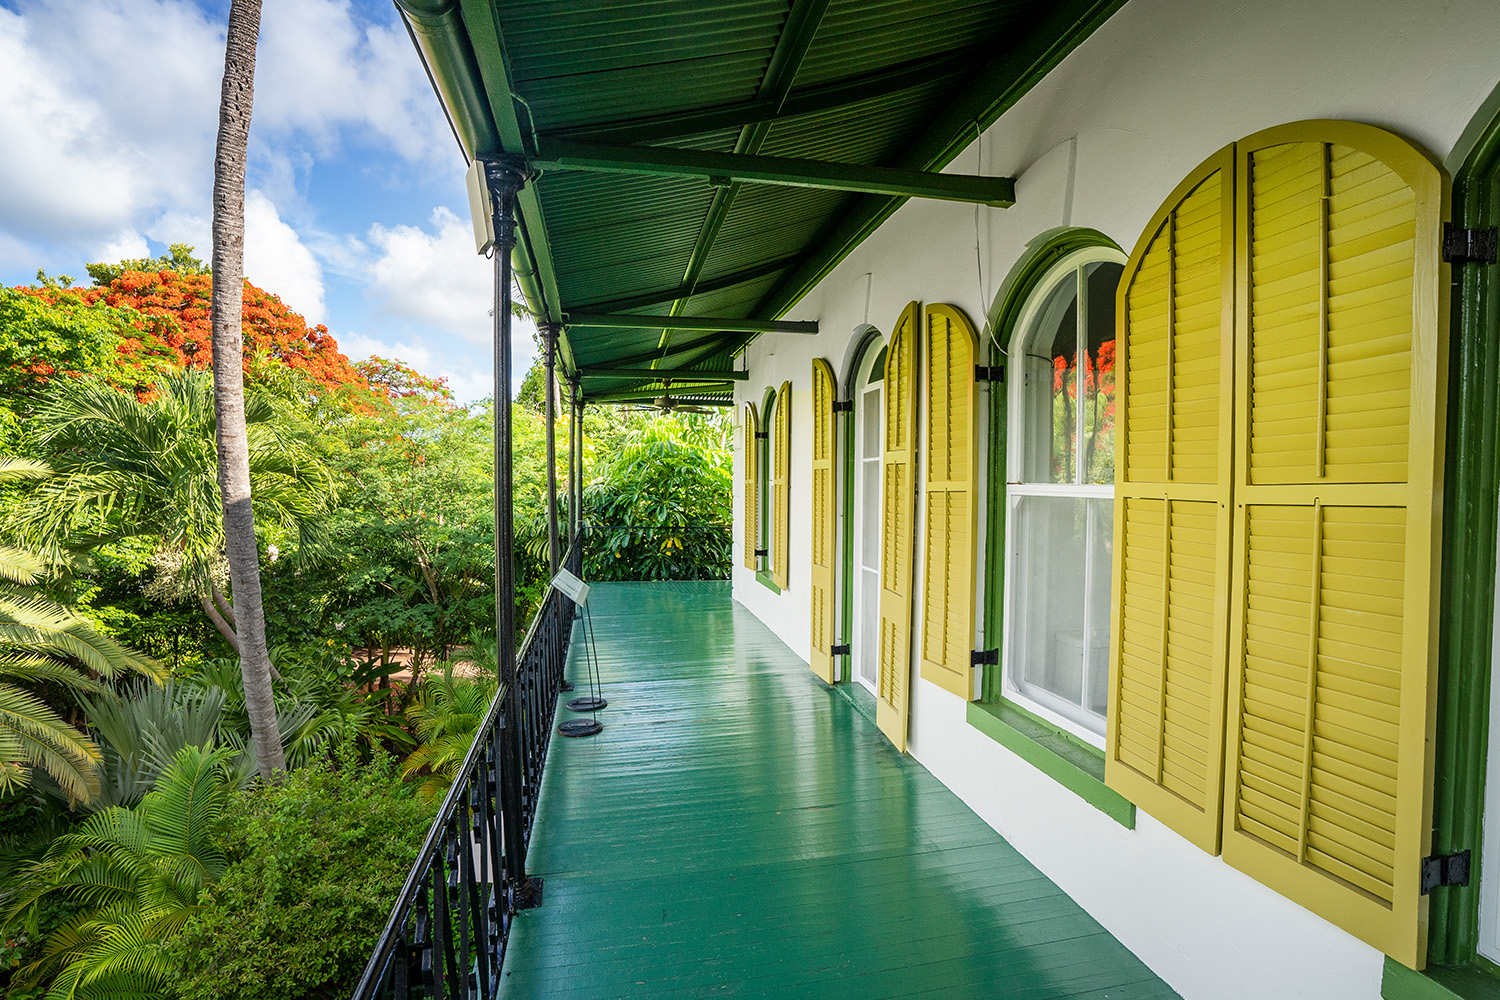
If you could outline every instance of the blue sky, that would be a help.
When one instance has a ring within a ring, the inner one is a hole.
[[[463,180],[464,161],[410,42],[388,0],[270,0],[264,5],[247,182],[246,275],[309,318],[327,325],[351,359],[377,354],[402,359],[425,373],[446,377],[462,401],[489,395],[490,262],[474,254]],[[31,283],[38,267],[86,282],[84,262],[160,254],[170,242],[189,242],[208,258],[210,197],[227,2],[164,0],[0,0],[0,192],[0,284]],[[528,330],[518,328],[516,380],[534,354]]]

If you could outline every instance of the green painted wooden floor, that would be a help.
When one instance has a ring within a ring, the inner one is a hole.
[[[844,696],[819,683],[795,655],[746,610],[732,603],[728,583],[598,584],[591,595],[605,697],[604,733],[585,739],[553,739],[527,868],[545,881],[544,905],[518,915],[505,964],[506,998],[746,997],[889,998],[1160,998],[1177,996],[911,757],[898,754]],[[583,681],[582,643],[575,641],[568,676]]]

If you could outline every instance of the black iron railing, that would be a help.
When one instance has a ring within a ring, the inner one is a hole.
[[[677,526],[645,525],[584,524],[581,535],[589,540],[583,563],[586,578],[591,581],[708,580],[729,578],[732,559],[732,526],[727,524],[708,524]]]
[[[516,656],[515,698],[502,684],[436,817],[353,994],[351,1000],[489,1000],[498,994],[501,966],[514,912],[540,902],[541,884],[525,875],[525,859],[575,614],[574,606],[562,593],[550,587]],[[580,569],[577,540],[564,558],[565,567]]]

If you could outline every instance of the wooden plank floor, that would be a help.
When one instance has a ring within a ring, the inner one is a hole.
[[[590,602],[607,707],[599,736],[553,740],[527,868],[545,880],[544,904],[517,917],[505,965],[505,998],[563,998],[966,998],[1136,1000],[1177,996],[912,758],[897,753],[848,699],[818,682],[788,648],[730,597],[728,583],[598,584]],[[584,688],[583,644],[575,640],[568,675]]]

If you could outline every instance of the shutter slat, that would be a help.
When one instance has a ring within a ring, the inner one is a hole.
[[[744,411],[743,425],[743,464],[745,479],[743,502],[743,566],[753,571],[759,570],[759,560],[755,552],[761,545],[760,517],[759,448],[756,435],[759,430],[759,423],[756,409],[753,403],[746,402]]]
[[[772,580],[780,589],[787,589],[789,582],[789,537],[791,421],[793,401],[790,381],[784,381],[778,393],[774,409],[774,449],[772,475],[772,538],[770,563]]]
[[[1435,257],[1445,194],[1440,173],[1424,156],[1387,132],[1346,123],[1313,122],[1272,130],[1239,143],[1239,362],[1234,583],[1223,848],[1225,860],[1416,969],[1425,957],[1424,900],[1418,892],[1418,863],[1429,847],[1430,817],[1423,814],[1431,771],[1431,720],[1426,697],[1434,665],[1430,621],[1436,604],[1433,499],[1440,484],[1443,340],[1438,334],[1441,266]]]
[[[836,553],[836,438],[833,406],[837,388],[833,370],[826,360],[819,358],[812,361],[812,484],[810,593],[811,597],[809,666],[826,683],[834,683],[839,676],[832,652],[836,628],[835,565]]]
[[[1225,334],[1232,312],[1231,226],[1232,152],[1226,149],[1185,181],[1152,220],[1121,277],[1117,311],[1117,374],[1121,461],[1117,463],[1110,695],[1105,781],[1205,850],[1217,851],[1219,838],[1227,587],[1230,381]]]
[[[978,344],[977,333],[962,311],[947,305],[927,306],[923,326],[923,378],[928,449],[923,494],[925,498],[921,648],[921,676],[968,701],[974,695],[970,654],[972,647],[977,532],[974,472],[978,462],[975,451],[973,373]]]
[[[912,472],[915,460],[916,371],[919,357],[921,308],[915,301],[905,308],[890,335],[884,369],[881,532],[877,698],[877,725],[898,750],[905,750],[909,707],[912,595],[915,568],[912,556],[915,512]]]

